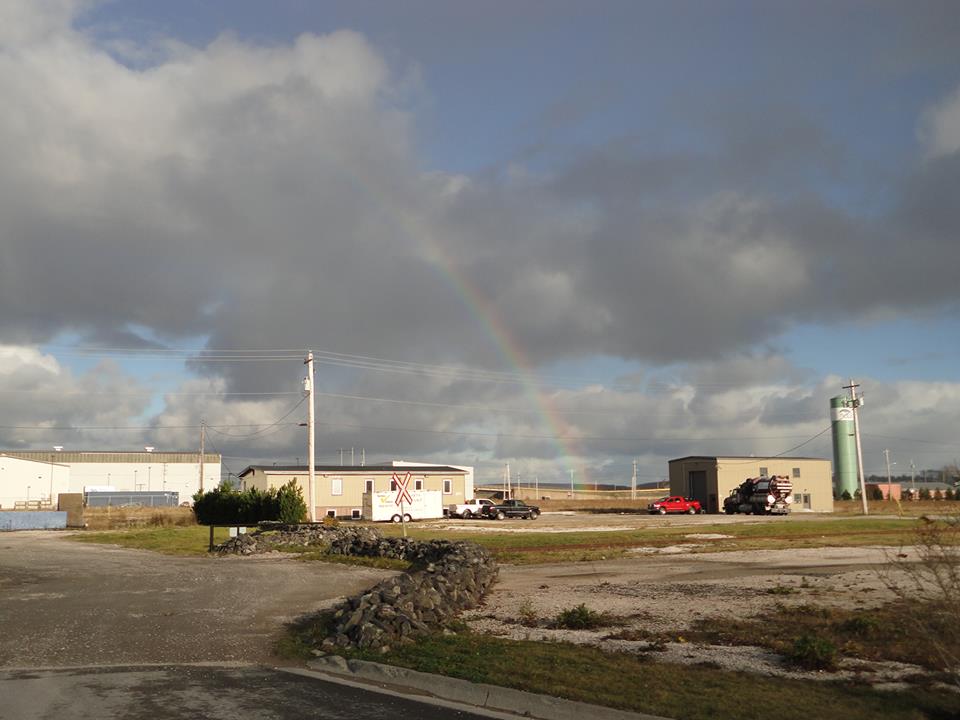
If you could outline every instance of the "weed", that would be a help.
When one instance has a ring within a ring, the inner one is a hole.
[[[870,615],[857,615],[846,620],[839,624],[839,628],[842,632],[859,637],[864,638],[872,637],[876,635],[879,628],[879,623],[877,619]]]
[[[582,603],[578,606],[561,611],[557,616],[555,620],[555,626],[564,629],[593,629],[610,624],[602,614],[588,608],[585,604]]]
[[[789,595],[797,593],[797,589],[788,586],[779,585],[772,587],[765,590],[766,594],[775,595]]]
[[[531,600],[527,597],[521,604],[518,609],[518,616],[520,624],[529,627],[537,627],[539,623],[539,618],[535,608]]]
[[[835,670],[837,666],[837,658],[838,654],[836,645],[831,641],[825,638],[810,634],[804,634],[795,640],[788,658],[801,667],[813,670]]]

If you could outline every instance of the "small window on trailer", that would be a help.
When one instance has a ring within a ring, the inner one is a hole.
[[[337,514],[336,509],[327,509],[326,512],[326,517],[331,518],[336,518]]]
[[[342,478],[331,478],[331,495],[338,496],[343,494],[343,489]]]
[[[422,490],[423,488],[423,478],[418,478],[414,480],[414,489],[417,490]]]
[[[801,469],[798,467],[794,467],[792,470],[792,474],[793,478],[800,478],[801,476]]]
[[[353,508],[351,511],[351,518],[354,519],[361,519],[362,515],[361,509],[357,508]]]
[[[374,493],[374,479],[369,478],[365,480],[365,488],[364,493]]]
[[[452,480],[448,478],[443,479],[443,494],[452,494]]]

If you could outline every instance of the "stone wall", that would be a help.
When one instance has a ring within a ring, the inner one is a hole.
[[[477,607],[497,576],[496,564],[484,549],[475,544],[442,540],[420,541],[404,538],[385,537],[377,530],[366,527],[330,527],[319,525],[270,525],[257,532],[232,538],[216,549],[221,553],[252,554],[274,550],[283,545],[324,547],[331,554],[403,559],[414,564],[411,572],[384,580],[369,591],[346,600],[333,610],[331,628],[321,647],[328,650],[335,648],[354,648],[387,650],[390,646],[440,629],[464,610]]]

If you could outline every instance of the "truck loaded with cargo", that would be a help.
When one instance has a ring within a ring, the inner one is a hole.
[[[724,499],[723,508],[727,514],[741,513],[746,514],[789,514],[792,498],[792,483],[789,477],[785,476],[748,478],[730,493],[728,497]]]

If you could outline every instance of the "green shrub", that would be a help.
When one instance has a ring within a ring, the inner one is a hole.
[[[849,491],[845,489],[842,494],[841,497],[842,500],[846,500],[848,501],[853,499]]]
[[[843,632],[863,638],[867,638],[876,634],[880,627],[877,619],[870,615],[859,615],[851,618],[840,624],[839,629]]]
[[[199,492],[194,495],[194,511],[198,524],[209,525],[255,525],[263,521],[281,519],[281,503],[278,490],[272,489],[264,491],[253,488],[240,492],[228,486],[216,488],[206,493]],[[296,514],[295,501],[287,500],[291,514]],[[285,495],[290,495],[291,491],[287,490]],[[301,507],[304,502],[300,499]]]
[[[303,497],[301,489],[295,480],[291,480],[277,491],[277,495],[279,515],[278,519],[283,523],[294,524],[298,523],[306,519],[307,515],[307,507]]]
[[[555,622],[556,627],[566,629],[592,629],[600,627],[607,624],[601,614],[588,608],[585,604],[582,603],[574,608],[570,608],[559,613]]]
[[[788,658],[801,667],[813,670],[834,670],[837,666],[837,648],[833,642],[820,636],[809,634],[805,634],[796,639],[789,654]]]

